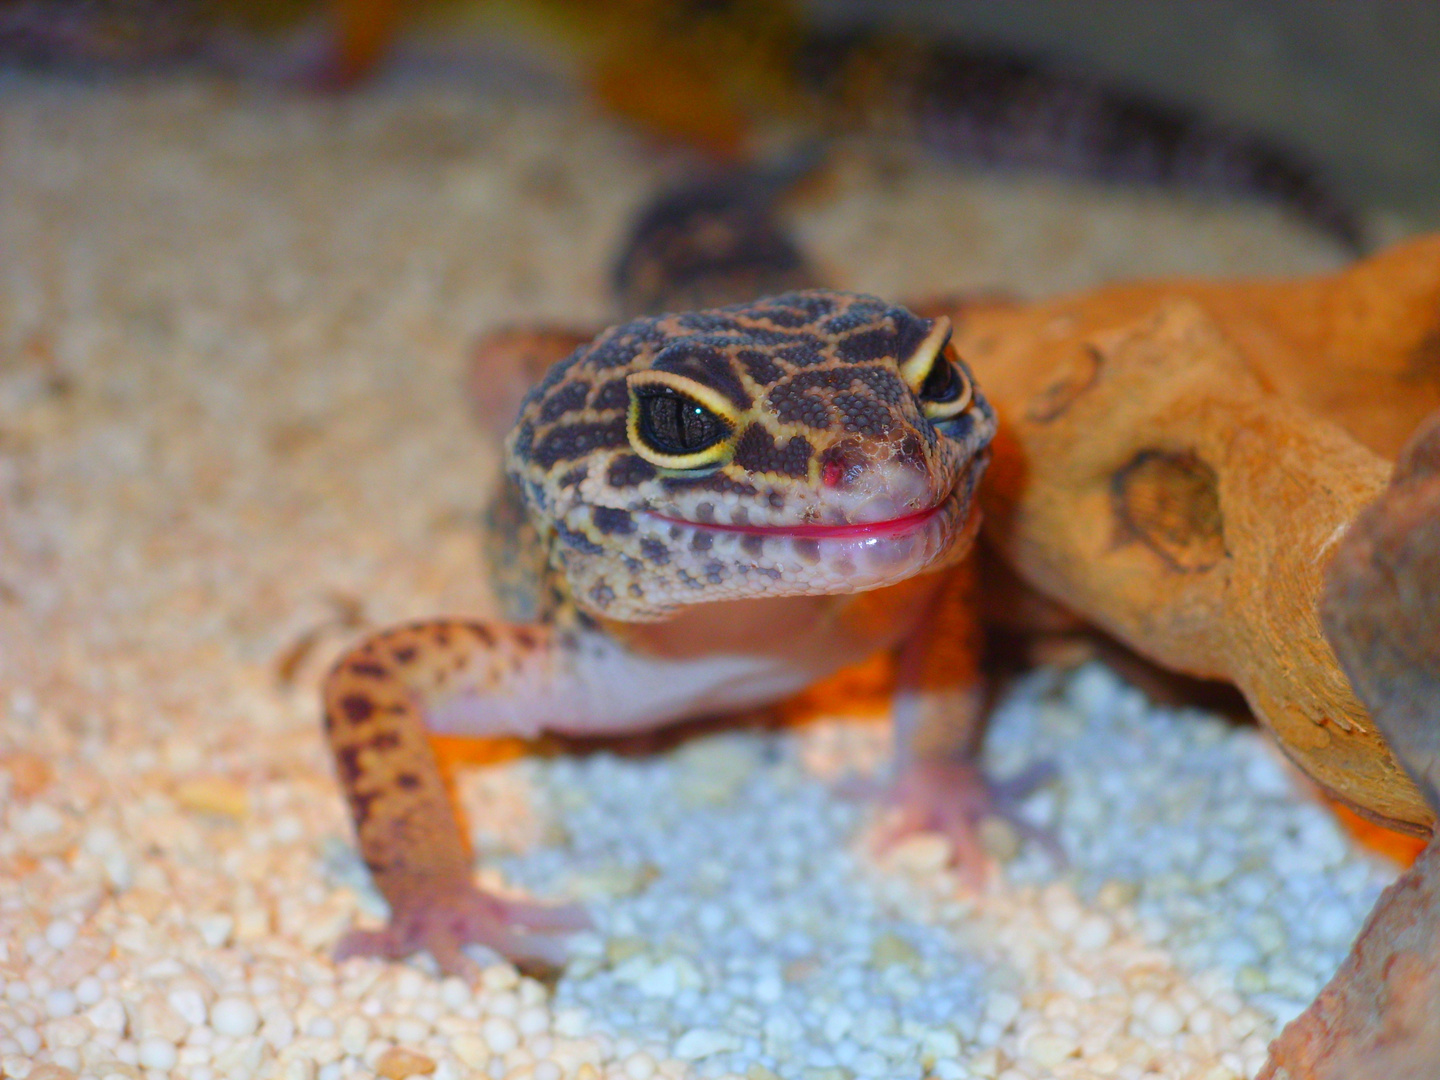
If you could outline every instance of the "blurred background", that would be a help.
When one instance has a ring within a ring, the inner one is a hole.
[[[208,69],[234,79],[341,94],[378,80],[446,79],[518,93],[580,92],[646,134],[716,160],[752,160],[838,133],[915,138],[917,99],[933,93],[938,50],[948,79],[984,64],[982,83],[1012,100],[1058,79],[1070,102],[1098,87],[1165,120],[1201,123],[1279,155],[1284,167],[1322,184],[1327,202],[1378,213],[1383,234],[1392,235],[1440,225],[1440,5],[1420,0],[1167,0],[608,0],[0,0],[0,72],[47,70],[86,80],[184,68]],[[1186,180],[1134,161],[1109,171],[1093,162],[1095,137],[1034,122],[1033,111],[1017,140],[1013,126],[1004,132],[1005,148],[961,146],[959,156],[1123,179]],[[974,120],[976,105],[942,100],[939,107]],[[1063,142],[1084,145],[1017,148],[1016,142]],[[1333,206],[1319,215],[1310,212],[1334,232]],[[939,149],[954,156],[956,138]]]

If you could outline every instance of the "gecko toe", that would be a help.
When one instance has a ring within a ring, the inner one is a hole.
[[[1036,790],[1053,780],[1057,771],[1052,763],[1042,761],[1003,781],[991,781],[975,764],[966,760],[913,762],[903,770],[886,795],[893,811],[876,839],[876,849],[882,853],[917,832],[935,832],[950,842],[950,864],[969,885],[979,888],[990,876],[993,864],[980,837],[982,820],[995,817],[1008,823],[1022,839],[1038,844],[1060,867],[1066,863],[1063,849],[1053,834],[1021,817],[1018,805]]]
[[[553,906],[501,898],[467,884],[441,893],[429,893],[392,913],[391,924],[380,930],[352,930],[336,945],[335,960],[366,956],[395,960],[423,951],[429,952],[443,972],[473,981],[481,967],[464,951],[464,945],[482,945],[509,960],[528,973],[538,971],[548,973],[562,968],[567,958],[566,946],[555,936],[587,928],[591,924],[581,907]]]

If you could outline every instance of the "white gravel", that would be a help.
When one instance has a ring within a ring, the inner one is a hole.
[[[1034,682],[1010,702],[991,741],[998,773],[1049,757],[1062,779],[1029,806],[1072,853],[1065,873],[1026,851],[980,896],[958,889],[933,838],[915,838],[878,864],[865,849],[865,810],[831,797],[831,782],[879,760],[885,736],[873,725],[832,722],[789,736],[723,735],[655,759],[531,761],[462,776],[483,881],[589,902],[599,925],[554,993],[496,963],[475,989],[415,965],[331,964],[328,952],[347,925],[380,912],[359,865],[317,723],[316,680],[331,656],[363,628],[444,611],[487,611],[473,527],[495,461],[459,394],[468,344],[481,328],[541,316],[584,322],[604,315],[604,264],[624,218],[656,180],[656,156],[571,98],[497,98],[469,87],[381,86],[347,99],[260,96],[205,82],[67,85],[15,78],[0,87],[0,1074],[20,1080],[398,1077],[609,1080],[710,1075],[981,1078],[1234,1077],[1254,1071],[1269,1037],[1333,968],[1387,873],[1360,857],[1257,737],[1201,718],[1153,714],[1100,670],[1086,670],[1055,696]],[[1036,294],[1123,274],[1302,271],[1332,265],[1335,254],[1270,213],[873,163],[854,156],[800,226],[839,283],[902,295],[989,284]]]
[[[592,896],[598,932],[578,940],[579,957],[557,986],[556,1006],[577,1006],[623,1050],[674,1055],[708,1078],[762,1067],[783,1078],[996,1076],[1003,1061],[1019,1076],[1141,1076],[1152,1057],[1161,1076],[1250,1076],[1262,1062],[1266,1044],[1327,980],[1393,870],[1358,852],[1257,732],[1201,714],[1158,710],[1100,666],[1090,666],[1063,681],[1036,676],[1006,700],[990,739],[990,759],[1001,775],[1045,759],[1059,766],[1059,780],[1030,801],[1033,819],[1053,829],[1072,859],[1062,871],[1040,851],[1025,851],[982,895],[968,895],[945,869],[939,838],[916,837],[877,863],[861,829],[874,810],[835,798],[830,789],[845,765],[867,767],[885,756],[884,730],[834,724],[783,736],[733,735],[701,741],[663,759],[633,761],[604,756],[524,766],[549,794],[570,843],[505,862],[507,875],[540,893]]]

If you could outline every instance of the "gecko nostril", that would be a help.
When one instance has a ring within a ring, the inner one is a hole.
[[[849,487],[857,483],[870,462],[866,449],[854,440],[846,440],[825,450],[821,457],[820,480],[824,487],[832,489]]]

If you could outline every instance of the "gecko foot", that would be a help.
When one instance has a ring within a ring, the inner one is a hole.
[[[936,832],[951,842],[951,864],[968,884],[978,888],[989,876],[992,863],[980,840],[980,824],[987,816],[1005,821],[1022,838],[1039,844],[1059,866],[1066,864],[1063,851],[1053,834],[1022,818],[1018,806],[1033,792],[1051,781],[1057,772],[1051,762],[1033,764],[1014,777],[1001,781],[993,781],[971,760],[917,760],[904,768],[884,796],[893,811],[874,842],[878,851],[885,852],[910,835],[921,832]]]
[[[336,962],[360,955],[397,960],[423,950],[430,953],[443,973],[474,981],[480,967],[461,947],[473,943],[488,947],[515,963],[521,970],[532,974],[553,972],[563,966],[567,952],[553,936],[585,929],[591,924],[581,907],[553,906],[501,898],[468,884],[438,893],[428,893],[413,903],[394,907],[389,925],[379,930],[353,930],[343,937],[335,949]]]

